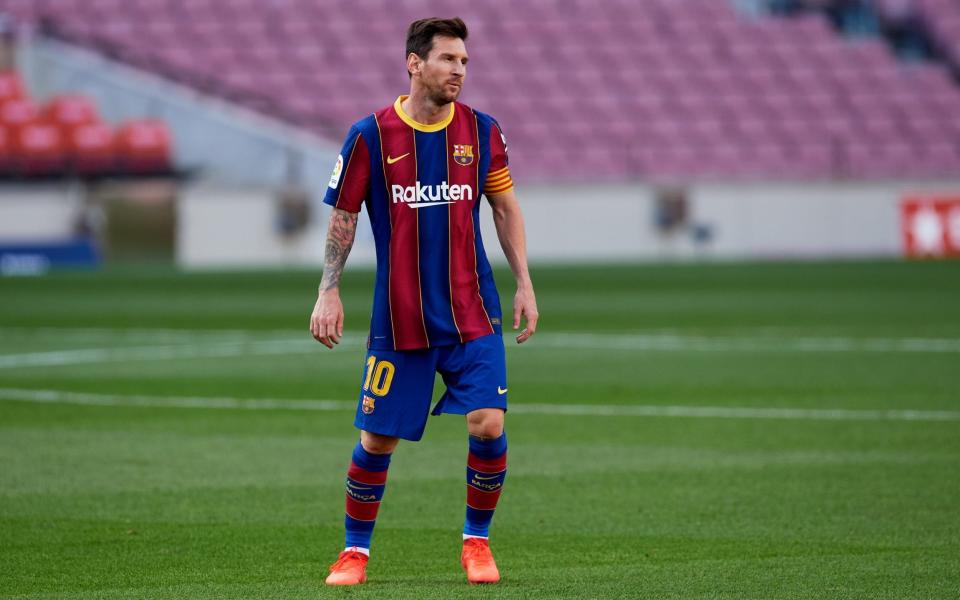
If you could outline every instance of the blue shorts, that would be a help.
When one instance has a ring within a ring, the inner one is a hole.
[[[446,391],[433,409],[432,414],[465,414],[481,408],[498,408],[506,411],[507,392],[505,354],[502,337],[498,334],[492,334],[460,344],[412,351],[368,350],[361,378],[361,390],[354,424],[357,428],[373,433],[416,441],[421,439],[425,428],[433,395],[435,374],[439,372],[446,386]]]

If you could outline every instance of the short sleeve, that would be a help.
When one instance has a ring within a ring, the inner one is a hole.
[[[353,127],[348,134],[342,149],[334,166],[324,200],[325,203],[352,213],[360,212],[363,203],[367,195],[370,177],[370,162],[368,149],[365,140],[357,128]]]
[[[508,165],[508,160],[506,139],[498,125],[495,121],[491,126],[490,143],[491,161],[484,188],[484,194],[489,195],[506,192],[513,188],[513,184]]]
[[[490,171],[499,170],[508,166],[508,160],[506,139],[498,123],[494,122],[491,126],[490,141],[491,160],[490,167]]]

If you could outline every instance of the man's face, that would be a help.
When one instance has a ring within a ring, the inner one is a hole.
[[[429,53],[426,60],[419,60],[419,80],[426,92],[428,97],[438,106],[455,101],[460,94],[465,77],[468,58],[463,40],[458,38],[435,36],[433,40],[433,47]]]

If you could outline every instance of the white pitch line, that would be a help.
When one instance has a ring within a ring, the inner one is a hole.
[[[245,399],[226,397],[154,396],[136,395],[100,394],[51,390],[35,390],[8,388],[0,388],[0,400],[58,404],[71,404],[97,406],[177,408],[257,410],[284,410],[329,411],[356,410],[356,403],[334,400],[317,399],[307,400],[263,399]]]
[[[651,352],[755,352],[844,353],[856,352],[877,353],[960,353],[960,339],[942,338],[805,338],[715,337],[668,334],[614,334],[544,333],[536,336],[528,348],[557,348]],[[55,366],[116,362],[273,355],[314,353],[321,349],[317,342],[304,333],[301,337],[283,339],[197,340],[187,343],[129,347],[91,348],[16,354],[0,354],[0,369],[11,368]],[[354,348],[365,346],[365,334],[351,332],[341,340],[341,346]],[[507,338],[508,347],[514,346]]]
[[[846,420],[865,421],[960,421],[960,411],[902,410],[842,409],[818,409],[743,407],[634,405],[579,405],[515,404],[510,407],[510,412],[536,414],[560,414],[572,416],[643,416],[666,417],[747,419],[816,420],[842,421]]]
[[[511,413],[520,414],[596,417],[656,417],[679,418],[841,421],[960,421],[960,411],[910,410],[873,410],[695,406],[531,404],[514,403],[509,409]],[[253,410],[330,411],[354,411],[357,403],[336,400],[316,399],[246,399],[226,397],[195,397],[104,394],[8,388],[0,388],[0,400],[46,403],[101,406]]]
[[[302,333],[289,329],[272,329],[268,330],[250,329],[208,329],[134,328],[82,327],[33,327],[5,326],[0,328],[0,336],[6,335],[25,336],[32,339],[43,337],[54,337],[60,340],[64,339],[97,341],[134,339],[143,342],[179,342],[188,343],[200,341],[238,341],[264,339],[293,338],[309,336],[305,326]],[[349,332],[365,336],[364,332]]]
[[[293,354],[307,353],[317,351],[319,344],[310,338],[302,340],[274,340],[208,343],[106,348],[92,348],[45,352],[0,355],[0,369],[45,366],[57,366],[116,362],[164,360],[198,358],[226,358],[230,357]],[[360,341],[344,341],[340,344],[347,346],[361,346]]]
[[[865,338],[833,337],[737,337],[685,335],[673,334],[606,334],[584,333],[546,333],[537,335],[534,339],[541,344],[556,347],[650,351],[757,352],[806,352],[937,353],[960,353],[960,339],[946,338]]]

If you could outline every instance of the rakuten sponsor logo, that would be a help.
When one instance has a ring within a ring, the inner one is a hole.
[[[473,201],[473,188],[469,185],[455,184],[451,185],[445,181],[438,185],[421,185],[419,181],[413,186],[392,185],[391,190],[393,204],[404,203],[413,208],[420,208],[433,205],[448,204],[462,200]]]

